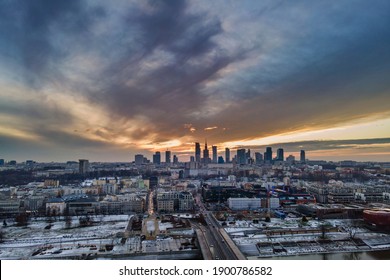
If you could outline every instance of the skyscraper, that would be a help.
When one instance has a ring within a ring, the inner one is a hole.
[[[89,160],[85,159],[79,159],[79,173],[81,174],[85,174],[89,172]]]
[[[195,145],[195,161],[197,162],[201,162],[201,152],[200,143],[196,142]]]
[[[283,148],[279,148],[277,151],[277,160],[280,161],[284,161],[284,152]]]
[[[226,163],[230,163],[230,149],[229,148],[225,148],[225,161]]]
[[[215,163],[219,162],[218,161],[217,148],[217,146],[212,146],[212,154],[213,158],[212,162]]]
[[[238,149],[237,152],[237,163],[240,164],[246,164],[247,162],[247,154],[245,149]]]
[[[305,152],[306,151],[302,150],[300,152],[300,160],[301,162],[305,162],[306,160],[305,156]]]
[[[205,147],[203,153],[203,159],[204,163],[209,163],[210,158],[209,155],[209,151],[207,145],[207,140],[205,143]]]
[[[178,163],[178,157],[175,155],[173,155],[173,163],[176,164]]]
[[[161,154],[160,152],[156,152],[153,156],[153,164],[159,164],[157,165],[161,164]]]
[[[273,158],[272,151],[272,147],[266,147],[265,157],[264,159],[266,163],[271,163]]]
[[[171,163],[171,151],[166,151],[165,154],[165,162],[167,163]]]
[[[136,154],[135,157],[135,164],[138,165],[142,165],[144,162],[144,156],[141,154]]]

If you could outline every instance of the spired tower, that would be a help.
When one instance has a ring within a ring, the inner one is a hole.
[[[205,147],[203,153],[203,157],[204,163],[209,163],[210,158],[209,155],[209,151],[207,145],[207,138],[205,142]]]

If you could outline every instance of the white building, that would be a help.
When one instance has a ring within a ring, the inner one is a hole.
[[[261,199],[259,198],[229,198],[228,201],[229,208],[233,210],[253,210],[257,209],[261,207]]]

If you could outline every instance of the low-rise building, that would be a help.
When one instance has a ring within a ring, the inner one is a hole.
[[[46,203],[46,214],[47,216],[51,216],[64,215],[66,207],[66,203],[64,199],[62,198],[50,198]]]
[[[6,200],[0,200],[0,215],[4,217],[15,216],[15,215],[19,214],[21,203],[22,202],[18,199],[10,199]]]
[[[162,212],[187,211],[192,211],[194,208],[194,199],[192,195],[192,193],[185,191],[170,191],[168,192],[161,192],[157,194],[157,211]]]
[[[253,210],[261,208],[261,198],[248,198],[242,197],[240,198],[229,198],[228,201],[229,208],[232,210]]]

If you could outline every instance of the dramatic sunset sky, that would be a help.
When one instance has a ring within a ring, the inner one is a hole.
[[[242,147],[263,152],[266,146],[283,147],[287,156],[305,148],[308,159],[390,161],[390,0],[280,1],[275,0],[249,1],[86,1],[0,0],[0,157],[9,160],[63,161],[84,158],[94,161],[131,161],[138,152],[150,157],[153,152],[169,149],[182,160],[187,160],[194,150],[194,142],[207,142],[222,149]]]

